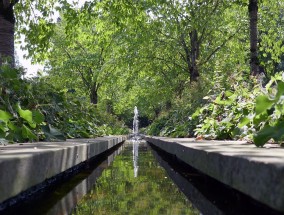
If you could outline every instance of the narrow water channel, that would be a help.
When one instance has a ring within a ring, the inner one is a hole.
[[[106,153],[100,157],[95,159],[85,168],[75,175],[62,182],[57,183],[46,190],[31,197],[21,203],[9,208],[0,215],[65,215],[69,214],[78,215],[105,214],[119,214],[123,215],[128,214],[176,214],[200,214],[169,177],[164,168],[160,166],[153,153],[155,153],[145,141],[126,141],[122,146],[111,152]]]
[[[101,176],[94,185],[92,189],[79,203],[73,212],[74,215],[97,214],[176,214],[200,214],[192,205],[174,183],[168,177],[166,172],[157,162],[150,148],[146,142],[130,142],[130,141],[124,144],[124,148],[121,154],[117,156],[112,164],[104,170]]]
[[[21,198],[20,203],[16,203],[9,207],[4,211],[0,211],[0,215],[66,215],[70,214],[75,215],[109,214],[114,215],[119,214],[123,215],[130,214],[177,215],[181,214],[226,215],[249,215],[253,214],[262,215],[277,215],[281,214],[253,200],[249,197],[237,191],[232,189],[221,183],[203,174],[184,163],[172,155],[165,152],[144,141],[128,141],[114,148],[87,162],[79,171],[67,176],[51,185],[46,189],[33,195],[27,197]]]

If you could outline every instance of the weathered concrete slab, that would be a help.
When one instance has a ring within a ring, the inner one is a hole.
[[[81,163],[111,148],[127,139],[127,136],[111,136],[107,137],[103,137],[92,139],[76,139],[68,140],[65,142],[46,142],[32,143],[16,144],[0,147],[0,171],[1,175],[0,180],[0,203],[10,198],[15,196],[24,191],[54,176],[71,168],[76,165]]]
[[[250,196],[254,199],[269,206],[270,207],[279,211],[284,212],[284,149],[276,145],[272,144],[268,145],[264,148],[256,148],[253,144],[249,144],[243,141],[197,141],[192,138],[176,138],[154,137],[145,137],[146,141],[150,142],[169,153],[176,155],[177,157],[191,166],[212,177]]]

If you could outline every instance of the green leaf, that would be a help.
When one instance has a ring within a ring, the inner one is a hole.
[[[46,140],[49,141],[60,140],[64,140],[65,142],[66,138],[62,132],[55,128],[50,125],[45,125],[47,126],[42,126],[42,129],[46,137]]]
[[[253,123],[255,126],[259,126],[259,124],[265,122],[269,119],[269,115],[266,113],[264,113],[260,115],[256,115],[253,119]]]
[[[8,67],[4,67],[4,69],[2,71],[1,76],[5,77],[3,78],[12,79],[16,79],[18,78],[18,74],[19,74],[18,70],[14,69],[10,68],[12,67],[6,66]]]
[[[22,135],[23,137],[28,139],[31,140],[37,140],[37,137],[27,126],[23,125],[22,130]]]
[[[280,96],[284,95],[284,82],[280,81],[279,83],[278,81],[277,87],[277,91],[276,98],[277,100],[281,97]]]
[[[6,132],[8,130],[7,125],[5,122],[0,122],[0,131]]]
[[[250,122],[250,119],[247,117],[243,117],[240,121],[240,123],[238,125],[239,128],[241,128],[246,125]]]
[[[28,122],[31,128],[35,128],[36,127],[36,123],[33,120],[33,115],[32,111],[28,110],[25,110],[21,109],[21,108],[18,104],[18,112],[21,118],[22,118]]]
[[[43,114],[39,111],[38,110],[34,110],[33,109],[32,114],[33,118],[32,116],[34,122],[38,124],[39,124],[43,122],[44,122],[45,118]]]
[[[261,114],[272,107],[274,103],[274,100],[270,100],[267,96],[263,95],[259,95],[256,99],[256,104],[255,108],[256,114],[257,115]]]
[[[18,128],[10,121],[7,123],[8,128],[14,131],[15,130]]]
[[[200,112],[201,108],[199,108],[191,115],[192,119],[196,119],[200,114]]]
[[[234,94],[230,91],[225,91],[225,95],[228,97],[232,96]]]
[[[274,129],[274,128],[269,125],[267,125],[262,128],[264,129],[261,129],[255,136],[254,134],[253,140],[254,144],[259,147],[262,147],[266,142],[270,140],[273,135]]]
[[[253,140],[256,146],[260,147],[264,145],[264,144],[272,138],[273,139],[276,141],[282,140],[281,139],[284,133],[284,122],[280,122],[275,126],[266,125],[254,136]]]
[[[5,121],[3,122],[8,122],[10,118],[11,120],[12,116],[9,112],[8,112],[1,110],[0,111],[0,120]]]

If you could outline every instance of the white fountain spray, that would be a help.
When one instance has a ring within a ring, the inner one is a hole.
[[[138,125],[139,127],[139,123],[138,116],[139,116],[137,107],[135,105],[134,112],[133,127],[133,133],[135,138],[138,134],[140,132],[138,131],[139,129]]]

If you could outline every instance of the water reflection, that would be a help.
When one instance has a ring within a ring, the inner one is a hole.
[[[138,163],[139,149],[139,145],[140,141],[135,139],[132,139],[133,147],[133,163],[134,173],[134,177],[137,177],[138,173],[138,167],[139,169]]]
[[[117,156],[112,165],[103,171],[102,175],[97,181],[90,193],[86,195],[83,199],[77,206],[73,213],[74,215],[97,214],[176,214],[200,214],[192,205],[177,187],[168,177],[164,169],[156,161],[148,145],[144,142],[131,142],[131,141],[126,144],[123,152]],[[138,151],[139,153],[139,160],[138,157]],[[139,175],[138,172],[138,166],[139,168]]]

